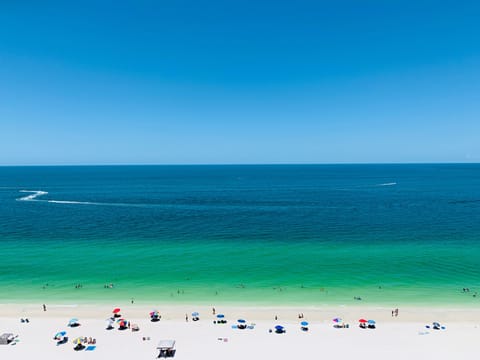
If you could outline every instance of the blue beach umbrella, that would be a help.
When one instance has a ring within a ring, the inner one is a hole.
[[[73,318],[69,320],[69,325],[77,324],[79,322],[78,318]]]
[[[237,321],[238,323],[242,323],[242,324],[246,323],[246,320],[242,319],[238,319]]]
[[[218,318],[220,319],[225,317],[224,314],[218,314],[217,317]]]
[[[302,321],[300,324],[303,326],[307,326],[310,324],[306,321]]]
[[[373,320],[368,320],[368,324],[373,325],[377,323]]]
[[[193,312],[192,315],[194,317],[198,317],[199,315],[199,313],[197,312]]]
[[[57,332],[54,337],[54,339],[60,338],[65,336],[66,335],[66,331],[59,331],[61,332]]]
[[[276,328],[275,329],[280,331],[284,329],[284,327],[280,325],[278,325],[274,327]]]

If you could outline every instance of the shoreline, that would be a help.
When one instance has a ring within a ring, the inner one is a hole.
[[[353,306],[343,305],[303,305],[261,306],[217,303],[211,305],[158,303],[146,304],[137,304],[113,303],[109,305],[104,304],[82,303],[77,304],[57,303],[46,304],[47,311],[43,311],[42,304],[17,304],[0,303],[0,318],[18,319],[27,316],[40,318],[59,317],[80,317],[90,319],[107,318],[114,307],[120,307],[124,315],[132,318],[147,319],[150,311],[158,310],[164,319],[173,320],[183,320],[185,315],[194,312],[199,312],[204,319],[215,320],[212,309],[216,308],[216,314],[222,313],[233,319],[246,317],[251,320],[262,321],[274,320],[275,316],[285,321],[294,322],[298,320],[298,314],[302,314],[311,321],[322,323],[329,323],[334,317],[340,317],[351,323],[362,317],[367,317],[386,322],[444,321],[453,322],[480,323],[480,308],[474,308],[454,306],[418,306],[400,305],[396,307],[375,305]],[[395,309],[399,309],[400,314],[397,318],[390,313]]]

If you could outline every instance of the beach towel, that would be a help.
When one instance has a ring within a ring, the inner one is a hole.
[[[87,347],[86,347],[85,351],[92,351],[96,349],[96,346],[92,345],[91,345]]]

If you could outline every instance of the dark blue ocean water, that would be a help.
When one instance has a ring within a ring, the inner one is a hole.
[[[123,286],[115,296],[131,296],[134,288],[137,297],[147,300],[156,292],[177,301],[172,289],[182,288],[185,302],[201,299],[207,302],[213,297],[225,295],[224,301],[269,299],[273,297],[285,302],[349,301],[353,295],[381,288],[383,292],[374,294],[375,301],[426,301],[446,292],[448,301],[464,301],[463,294],[454,294],[461,286],[480,287],[480,164],[423,164],[419,165],[301,165],[209,166],[76,166],[54,167],[0,167],[0,243],[3,247],[0,270],[0,287],[9,291],[5,298],[32,297],[69,298],[74,282],[92,283],[91,290],[84,290],[85,297],[110,297],[100,290],[105,282],[115,281]],[[56,283],[58,290],[46,292],[43,283]],[[279,295],[276,289],[292,289],[288,295]],[[118,263],[128,265],[120,272]],[[78,266],[82,267],[83,275],[78,275]],[[72,271],[72,261],[79,265]],[[62,269],[61,275],[51,269]]]

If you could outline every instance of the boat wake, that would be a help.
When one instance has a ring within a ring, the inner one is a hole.
[[[46,191],[20,190],[20,192],[25,193],[30,193],[29,195],[18,198],[17,201],[28,201],[43,202],[55,204],[85,205],[109,206],[122,206],[122,207],[126,206],[137,207],[145,204],[136,204],[114,203],[109,203],[95,202],[83,201],[61,200],[55,200],[39,199],[39,197],[49,194]]]
[[[29,193],[31,194],[17,199],[19,201],[39,201],[37,198],[44,195],[48,194],[48,192],[44,191],[40,191],[24,190],[20,190],[20,192],[25,193]]]
[[[30,195],[24,196],[15,200],[20,201],[33,201],[44,202],[62,204],[72,204],[93,205],[108,205],[110,204],[106,204],[91,202],[74,201],[54,200],[49,200],[39,199],[39,197],[49,194],[46,191],[20,190],[20,192],[25,193],[30,193]]]
[[[398,184],[395,182],[391,182],[387,183],[377,184],[377,186],[393,186]]]
[[[50,203],[61,204],[72,204],[91,205],[114,205],[112,204],[103,203],[89,202],[75,201],[59,200],[45,200]]]

